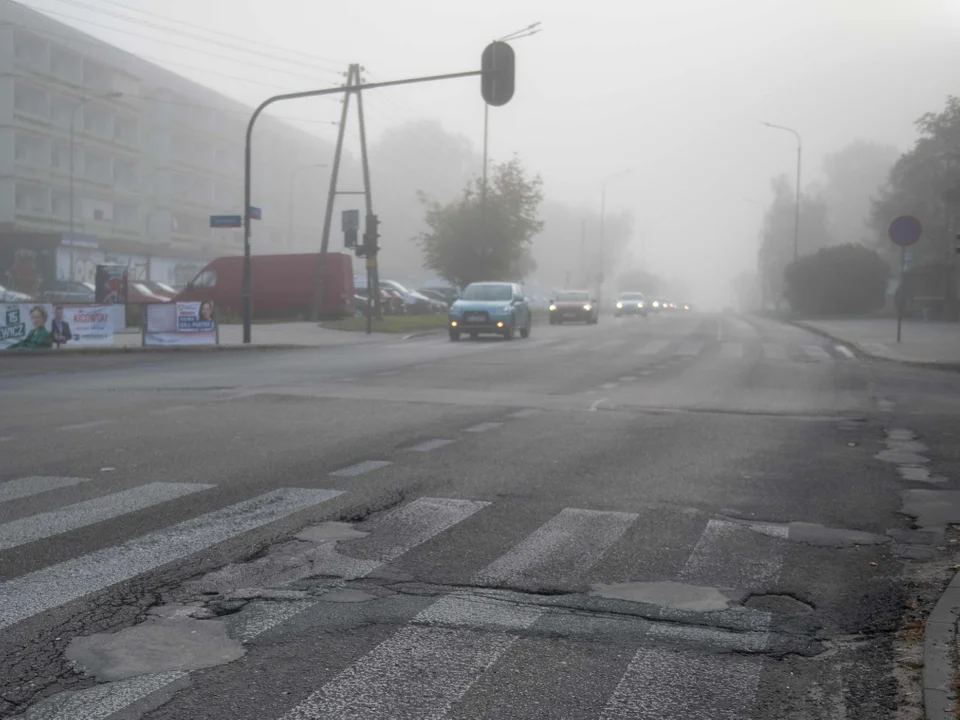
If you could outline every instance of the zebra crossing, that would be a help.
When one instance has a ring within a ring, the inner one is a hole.
[[[517,652],[530,652],[530,634],[559,621],[587,623],[587,636],[612,618],[587,619],[587,611],[569,615],[546,594],[537,602],[528,592],[563,579],[585,587],[615,578],[597,572],[602,559],[629,539],[644,517],[637,512],[563,508],[531,527],[467,574],[464,586],[446,587],[374,648],[292,703],[277,720],[415,718],[444,718],[473,688],[497,681],[495,668]],[[681,622],[694,611],[661,607],[662,623],[638,618],[631,625],[642,630],[628,662],[617,664],[619,679],[589,718],[749,718],[770,638],[771,615],[732,604],[714,615],[735,630]],[[0,583],[0,633],[18,623],[147,573],[344,495],[339,489],[281,488]],[[419,496],[330,539],[306,543],[302,563],[288,563],[274,577],[257,565],[270,557],[214,571],[208,580],[243,589],[254,582],[281,588],[306,575],[325,578],[329,589],[347,587],[432,542],[471,544],[467,522],[482,515],[485,523],[508,509],[508,502]],[[640,581],[672,581],[694,587],[728,587],[747,592],[777,582],[786,537],[729,520],[680,512],[695,538],[685,563],[664,577],[618,579]],[[111,523],[129,513],[213,489],[207,484],[151,483],[0,524],[0,552],[99,523]],[[188,672],[169,671],[101,685],[40,703],[25,715],[30,720],[105,720],[160,690],[180,687]],[[256,602],[230,618],[230,634],[247,644],[298,616],[323,610],[325,595],[321,592],[278,603]],[[97,481],[81,478],[33,477],[0,482],[0,504],[69,487],[96,493]],[[702,645],[750,655],[698,653]],[[632,553],[656,553],[656,547],[628,548]],[[311,535],[306,531],[297,536],[303,544]]]
[[[856,355],[843,345],[824,346],[812,344],[791,344],[755,341],[717,341],[698,339],[681,339],[673,340],[661,338],[641,339],[623,337],[597,344],[586,341],[559,344],[556,348],[560,351],[602,353],[631,353],[640,357],[673,357],[683,359],[713,356],[722,360],[792,362],[819,363],[856,361]]]

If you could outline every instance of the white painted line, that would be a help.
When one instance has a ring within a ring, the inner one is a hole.
[[[607,401],[607,398],[600,398],[592,403],[589,409],[590,412],[597,412],[600,405]]]
[[[678,652],[663,648],[643,648],[637,652],[617,686],[599,720],[661,720],[665,718],[709,718],[713,720],[742,720],[750,715],[759,683],[762,663],[759,659],[728,654],[707,654]]]
[[[720,354],[722,358],[731,359],[738,359],[743,357],[744,348],[742,343],[732,342],[724,342],[721,347],[721,352]]]
[[[306,600],[275,602],[258,602],[248,604],[240,613],[228,617],[231,636],[235,638],[242,643],[247,643],[289,619],[318,604],[318,600],[310,599]]]
[[[8,442],[13,440],[13,436],[0,436],[0,442]]]
[[[832,359],[832,356],[822,347],[815,345],[803,345],[802,347],[805,353],[811,358],[819,361]]]
[[[759,588],[775,580],[779,575],[782,559],[779,552],[765,553],[752,546],[751,537],[755,537],[753,530],[744,524],[718,519],[710,519],[680,574],[679,580],[697,585],[718,586],[747,590]]]
[[[639,373],[642,376],[647,376],[651,375],[655,371],[648,369],[643,369],[645,370],[640,370]]]
[[[843,355],[848,359],[856,359],[856,355],[850,349],[845,346],[841,345],[835,345],[834,348],[836,351]]]
[[[465,429],[465,432],[477,433],[484,432],[501,427],[504,423],[500,422],[485,422]]]
[[[565,573],[582,573],[594,565],[614,542],[625,532],[638,516],[633,513],[599,511],[571,508],[566,508],[505,554],[496,560],[478,574],[478,579],[495,585],[514,585],[544,577],[545,573],[561,571]]]
[[[620,378],[619,377],[619,382],[626,383],[634,382],[637,378],[633,376],[624,376]]]
[[[469,689],[476,679],[516,642],[517,636],[495,633],[485,633],[471,630],[408,626],[402,629],[333,679],[283,716],[281,720],[318,720],[332,718],[339,720],[394,720],[398,718],[442,718]]]
[[[249,531],[276,521],[309,507],[328,501],[343,493],[334,490],[293,488],[276,490],[129,541],[125,543],[54,565],[0,584],[0,630],[23,620],[186,557]]]
[[[211,484],[162,483],[158,482],[70,505],[58,510],[34,515],[9,522],[0,525],[0,551],[81,528],[197,492],[215,487]]]
[[[788,358],[786,350],[782,345],[767,343],[762,344],[763,350],[763,356],[769,359],[782,360],[787,360]]]
[[[647,355],[653,355],[662,352],[668,345],[670,341],[664,340],[652,340],[642,347],[635,350],[636,354]]]
[[[34,476],[0,483],[0,503],[31,496],[54,490],[61,489],[90,481],[90,478],[60,477]]]
[[[371,460],[367,460],[356,464],[333,472],[329,473],[330,476],[339,477],[355,477],[390,465],[391,461]]]
[[[607,390],[613,389],[617,387],[617,383],[615,382],[602,383],[601,388]]]
[[[541,607],[522,605],[492,597],[462,594],[453,594],[442,597],[419,613],[412,621],[417,624],[454,626],[500,632],[525,630],[534,624],[544,612]]]
[[[682,342],[675,355],[690,357],[698,356],[702,351],[704,346],[703,342],[692,341]]]
[[[112,419],[101,419],[87,422],[61,426],[57,429],[64,431],[80,430],[98,427],[115,423],[116,421]]]
[[[527,408],[509,414],[507,417],[520,419],[532,417],[540,414],[544,411],[538,408]]]
[[[22,720],[106,720],[119,711],[147,696],[188,676],[187,671],[172,671],[163,673],[144,675],[125,680],[103,684],[75,692],[65,692],[43,701],[25,714]]]
[[[399,508],[372,522],[369,527],[363,526],[364,531],[368,531],[372,534],[361,541],[366,557],[375,557],[378,565],[389,562],[438,534],[457,524],[490,504],[489,502],[444,498],[423,497]]]
[[[455,442],[455,440],[438,438],[423,442],[408,449],[411,452],[426,452],[446,446]]]
[[[187,404],[180,405],[158,408],[150,411],[150,414],[158,415],[167,414],[172,414],[189,411],[195,409],[197,405]]]

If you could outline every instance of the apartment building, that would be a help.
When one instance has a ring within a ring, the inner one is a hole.
[[[251,109],[212,90],[13,2],[0,0],[0,284],[34,295],[54,280],[92,281],[97,263],[126,263],[134,277],[183,286],[211,258],[243,252],[242,231],[210,228],[210,215],[242,212],[244,137]],[[291,125],[264,115],[258,122],[254,140],[253,204],[262,209],[262,219],[254,222],[252,248],[259,253],[317,250],[322,225],[320,215],[292,227],[292,178],[297,177],[297,196],[325,197],[328,178],[324,172],[298,173],[300,169],[329,160],[333,153],[332,144]]]

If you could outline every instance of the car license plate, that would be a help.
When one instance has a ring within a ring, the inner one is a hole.
[[[568,318],[573,318],[577,316],[577,314],[573,312],[563,313],[563,317]]]
[[[481,316],[468,316],[464,319],[469,323],[482,323],[485,319]]]

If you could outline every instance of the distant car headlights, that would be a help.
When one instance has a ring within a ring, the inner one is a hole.
[[[637,308],[643,308],[644,306],[644,302],[639,302],[637,306],[639,307]]]
[[[557,309],[556,305],[552,304],[549,307],[549,311],[551,311],[552,312],[557,310]]]
[[[622,309],[623,308],[623,304],[622,302],[618,302],[617,301],[616,306],[618,309]]]
[[[582,308],[586,311],[590,311],[592,308],[593,307],[589,304],[585,304]]]
[[[654,301],[652,305],[653,305],[654,308],[658,308],[660,305],[658,301]]]

